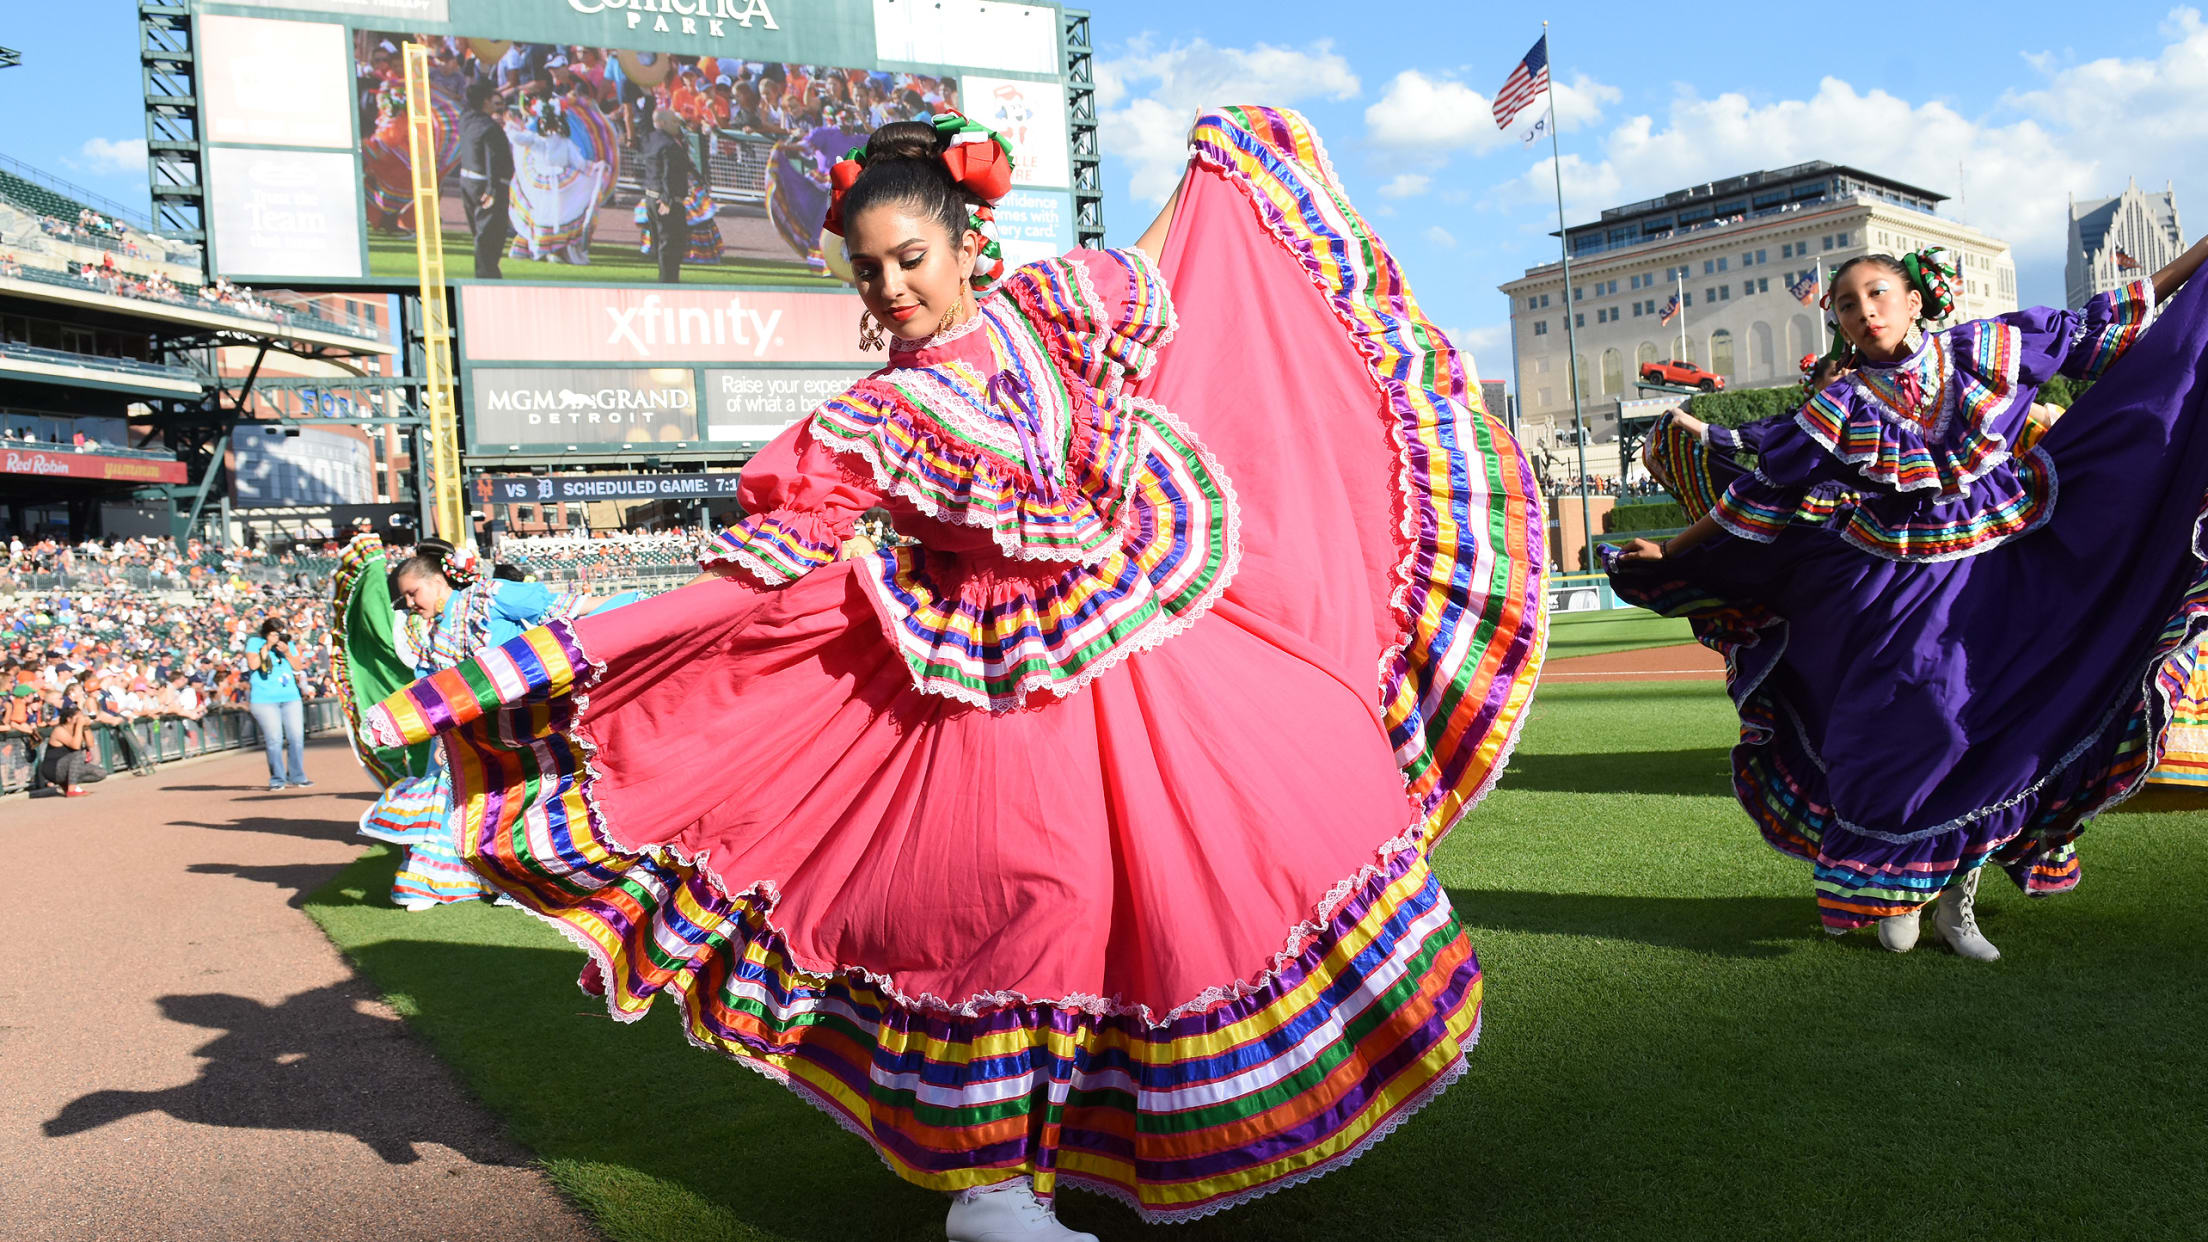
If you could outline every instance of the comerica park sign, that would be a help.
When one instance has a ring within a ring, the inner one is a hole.
[[[728,24],[749,30],[756,21],[762,30],[780,30],[767,0],[566,0],[573,10],[586,15],[617,11],[625,17],[625,29],[705,37],[728,37]]]

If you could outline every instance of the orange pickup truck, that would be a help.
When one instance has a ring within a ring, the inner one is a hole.
[[[1675,360],[1642,364],[1639,377],[1645,383],[1697,388],[1704,392],[1716,392],[1726,387],[1723,377],[1692,364]]]

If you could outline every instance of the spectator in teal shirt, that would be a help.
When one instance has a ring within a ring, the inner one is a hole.
[[[272,617],[263,622],[258,635],[246,642],[246,670],[248,681],[248,710],[260,730],[269,769],[269,789],[312,786],[304,771],[303,706],[292,647],[282,621]]]

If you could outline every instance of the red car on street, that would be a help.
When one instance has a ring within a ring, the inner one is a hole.
[[[1726,387],[1723,377],[1690,363],[1672,360],[1642,364],[1639,375],[1643,383],[1695,388],[1705,392],[1716,392]]]

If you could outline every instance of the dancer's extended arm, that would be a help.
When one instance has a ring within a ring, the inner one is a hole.
[[[1670,555],[1675,555],[1707,542],[1722,531],[1715,513],[1706,513],[1677,535],[1661,543],[1643,539],[1634,539],[1621,554],[1620,559],[1625,562],[1654,562]]]
[[[2173,261],[2152,276],[2156,305],[2162,303],[2192,277],[2208,258],[2208,235],[2204,237]]]
[[[1135,243],[1135,249],[1141,250],[1154,262],[1162,262],[1162,253],[1181,192],[1181,186],[1177,185],[1158,215]]]

